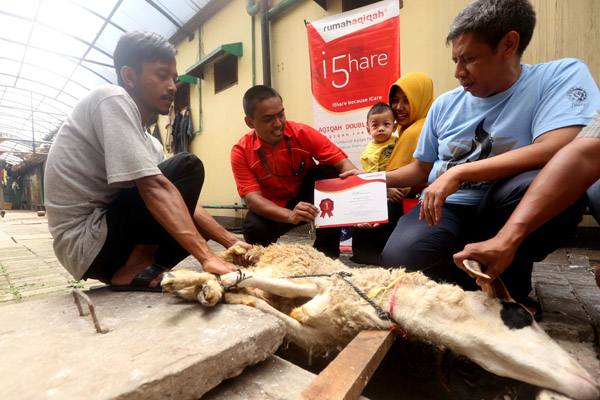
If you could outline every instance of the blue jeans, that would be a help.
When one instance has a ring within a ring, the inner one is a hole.
[[[484,196],[479,205],[469,206],[450,204],[444,204],[442,212],[442,218],[438,226],[429,227],[426,220],[418,221],[420,207],[416,207],[400,219],[382,253],[380,261],[382,266],[393,267],[403,266],[409,271],[421,271],[433,280],[455,283],[468,290],[478,289],[474,280],[454,264],[453,255],[463,249],[466,244],[483,241],[495,236],[511,215],[539,170],[519,174],[493,183]],[[580,200],[528,236],[518,249],[513,262],[501,276],[513,298],[518,301],[526,298],[531,290],[531,275],[533,262],[540,261],[557,248],[573,233],[581,219],[587,200],[584,195]]]
[[[600,224],[600,180],[598,180],[588,189],[587,193],[589,201],[589,208],[592,214],[596,221]]]

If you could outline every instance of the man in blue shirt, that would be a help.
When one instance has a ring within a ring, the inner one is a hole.
[[[576,139],[559,151],[535,178],[522,200],[509,219],[496,236],[484,242],[467,244],[463,251],[453,255],[456,265],[466,270],[462,262],[467,259],[476,260],[487,266],[486,273],[490,278],[477,277],[478,284],[487,284],[504,271],[513,259],[516,252],[529,234],[579,199],[592,183],[600,179],[600,114],[600,109],[592,122],[581,131]],[[596,284],[600,287],[600,268],[596,268]]]
[[[403,266],[409,270],[419,270],[436,280],[454,282],[466,288],[475,288],[475,282],[454,265],[452,256],[470,242],[488,239],[497,233],[517,205],[537,173],[557,151],[571,141],[591,119],[600,104],[600,94],[585,64],[576,59],[566,59],[530,66],[521,63],[521,57],[531,38],[535,25],[535,12],[528,0],[477,0],[467,6],[454,20],[446,41],[452,44],[452,57],[456,65],[455,76],[462,86],[444,94],[434,102],[428,115],[414,156],[418,161],[387,174],[388,187],[406,187],[429,181],[420,206],[401,218],[381,256],[381,265],[394,267]],[[519,249],[513,263],[501,274],[515,300],[526,302],[531,288],[531,270],[533,262],[541,260],[575,229],[585,206],[585,198],[581,200],[532,234]]]

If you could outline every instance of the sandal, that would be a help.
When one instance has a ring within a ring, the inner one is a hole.
[[[110,289],[115,292],[134,291],[157,292],[162,292],[162,288],[160,282],[158,283],[156,287],[150,287],[151,282],[162,273],[170,270],[157,264],[152,264],[142,271],[133,279],[129,285],[110,285]]]

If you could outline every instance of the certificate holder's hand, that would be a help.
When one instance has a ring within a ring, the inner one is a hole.
[[[399,203],[405,198],[405,194],[403,189],[395,188],[387,188],[387,200],[393,203]]]
[[[304,202],[299,202],[294,208],[288,217],[288,222],[292,224],[297,224],[300,222],[310,222],[314,220],[318,216],[319,212],[319,208],[310,203]]]
[[[235,242],[232,246],[232,247],[237,245],[247,251],[243,254],[233,254],[233,260],[234,264],[245,267],[248,267],[250,263],[249,258],[249,254],[248,252],[252,249],[252,245],[240,240],[240,241]]]
[[[456,178],[451,168],[443,174],[427,187],[420,206],[419,220],[427,219],[429,226],[439,225],[442,213],[442,207],[447,197],[455,192],[459,189],[462,182]]]
[[[364,172],[356,168],[344,172],[339,175],[340,180],[341,179],[345,179],[351,176],[362,174],[364,173]]]

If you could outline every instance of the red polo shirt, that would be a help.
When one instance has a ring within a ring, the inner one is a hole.
[[[291,158],[285,138],[274,146],[261,141],[253,130],[241,138],[237,144],[233,146],[231,154],[231,164],[239,195],[242,197],[251,192],[260,191],[264,197],[283,207],[298,194],[304,178],[309,170],[316,166],[315,159],[321,164],[332,165],[344,159],[348,156],[327,138],[311,127],[301,123],[292,122],[288,120],[283,134],[290,138]],[[271,171],[283,177],[278,177],[270,173],[268,169],[264,166],[258,154],[259,149]],[[299,172],[303,160],[305,164],[302,173],[298,176],[293,176],[292,165],[295,172]]]

